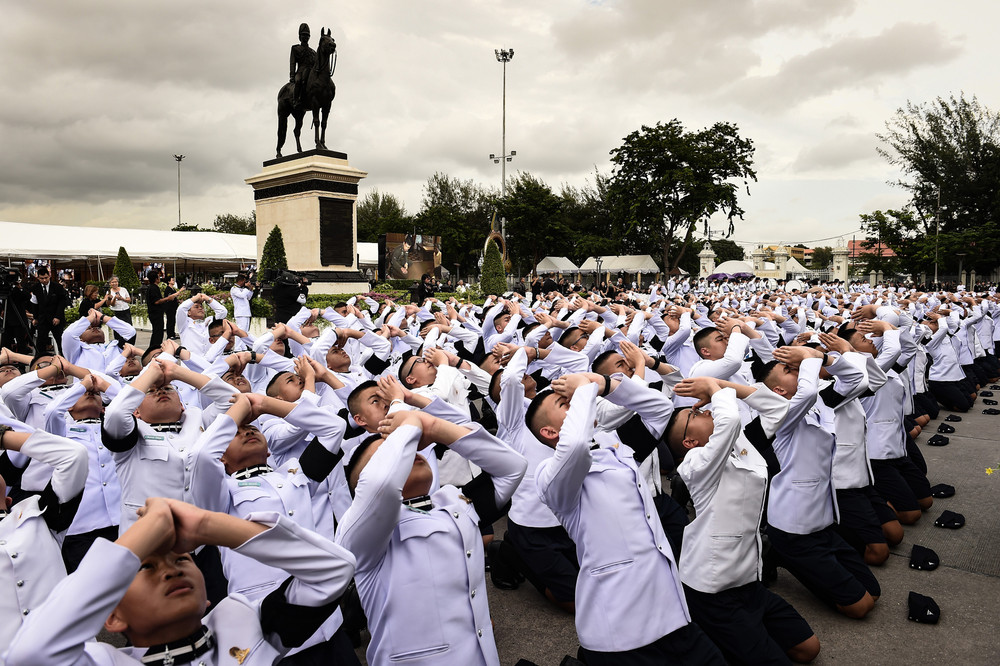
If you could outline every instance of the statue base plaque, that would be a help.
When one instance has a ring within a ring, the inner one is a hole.
[[[260,258],[267,238],[274,226],[281,228],[289,270],[309,273],[313,282],[309,293],[357,293],[369,290],[369,283],[357,267],[356,208],[359,181],[369,174],[349,165],[346,154],[327,150],[312,150],[264,162],[262,172],[244,181],[253,187],[256,213],[257,253]]]

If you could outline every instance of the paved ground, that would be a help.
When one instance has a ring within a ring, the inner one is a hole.
[[[986,475],[986,467],[1000,467],[1000,416],[983,416],[981,404],[971,414],[963,415],[947,447],[930,447],[923,443],[931,436],[925,433],[917,440],[927,460],[931,484],[944,482],[956,486],[955,497],[938,500],[917,525],[907,528],[905,538],[884,566],[875,571],[883,591],[874,613],[862,621],[849,620],[821,605],[788,573],[781,568],[778,583],[771,588],[795,606],[810,623],[823,645],[815,664],[1000,664],[1000,644],[995,640],[1000,623],[1000,514],[997,510],[1000,493],[1000,474]],[[557,666],[565,654],[575,655],[578,646],[571,616],[554,609],[528,585],[514,591],[488,590],[501,662],[506,666],[525,658],[543,666]],[[907,620],[907,597],[910,590],[933,597],[941,608],[941,619],[938,625],[922,625]],[[927,546],[939,554],[942,566],[930,573],[912,569],[907,565],[912,544]],[[932,522],[946,509],[962,513],[967,520],[965,527],[955,531],[934,527]],[[928,426],[935,430],[941,419]]]
[[[874,612],[863,621],[848,620],[817,602],[792,576],[782,569],[773,590],[793,604],[812,626],[823,646],[816,664],[937,664],[971,665],[1000,663],[1000,643],[995,639],[1000,625],[1000,488],[1000,472],[987,476],[986,467],[1000,467],[1000,416],[982,415],[983,404],[978,404],[970,414],[963,415],[947,447],[931,447],[924,444],[947,412],[929,426],[917,441],[928,463],[930,484],[949,483],[957,488],[955,497],[939,500],[916,526],[906,528],[906,536],[885,565],[876,571],[883,593]],[[575,655],[578,645],[572,617],[548,604],[529,584],[511,592],[490,587],[489,598],[501,663],[506,666],[525,658],[541,666],[557,666],[565,654]],[[933,597],[941,608],[941,623],[931,626],[907,621],[907,597],[910,590]],[[913,570],[907,565],[912,544],[927,546],[939,554],[942,566],[932,572]],[[957,531],[933,527],[933,521],[946,509],[964,514],[967,524]],[[139,331],[140,347],[148,342],[148,332]],[[498,536],[504,533],[505,523],[497,524]]]

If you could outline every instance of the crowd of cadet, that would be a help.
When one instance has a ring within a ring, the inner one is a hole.
[[[0,351],[0,497],[7,498],[0,527],[0,656],[9,666],[97,664],[354,664],[364,636],[368,664],[499,664],[487,589],[530,584],[560,613],[573,614],[581,649],[563,662],[592,665],[808,663],[820,653],[820,640],[796,609],[765,586],[783,567],[834,612],[858,619],[878,610],[877,568],[948,486],[931,486],[920,445],[948,445],[946,422],[933,437],[925,432],[943,408],[957,422],[999,377],[1000,299],[993,290],[948,292],[830,282],[790,294],[755,279],[723,283],[673,280],[641,290],[622,288],[612,300],[551,292],[489,296],[483,305],[429,297],[416,305],[353,299],[322,311],[303,308],[259,337],[250,336],[248,313],[238,309],[233,322],[208,294],[191,295],[176,308],[178,338],[138,349],[132,324],[93,308],[61,333],[61,354]],[[938,523],[958,528],[962,517],[946,511]],[[506,516],[506,532],[495,535],[494,524]]]

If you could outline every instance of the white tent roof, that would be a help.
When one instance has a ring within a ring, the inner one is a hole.
[[[84,259],[102,257],[116,257],[120,246],[124,246],[132,260],[167,260],[186,259],[224,262],[255,261],[257,252],[256,236],[210,232],[183,232],[160,230],[125,228],[81,227],[5,222],[0,222],[0,257]]]
[[[811,270],[805,267],[800,263],[793,257],[790,257],[786,263],[786,272],[799,274],[800,273],[809,274]]]
[[[739,273],[754,273],[753,265],[745,261],[731,260],[718,265],[713,269],[712,274],[720,274],[733,275]]]
[[[535,268],[535,274],[550,273],[562,273],[575,272],[578,270],[576,265],[566,257],[548,256],[541,260]]]
[[[600,257],[602,262],[601,272],[614,272],[623,271],[629,273],[656,273],[661,272],[655,261],[650,255],[612,255]],[[597,271],[596,258],[590,256],[580,267],[580,272],[592,272]]]
[[[373,266],[377,266],[378,262],[378,243],[364,242],[358,242],[357,246],[359,265]]]

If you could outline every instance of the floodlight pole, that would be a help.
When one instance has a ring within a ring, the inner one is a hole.
[[[490,158],[496,163],[501,164],[501,198],[505,198],[506,192],[506,163],[512,161],[512,157],[516,155],[516,151],[511,151],[509,155],[506,150],[505,138],[506,132],[506,120],[505,116],[506,98],[506,65],[513,57],[514,53],[513,49],[495,49],[495,54],[497,61],[502,63],[503,69],[502,104],[502,144],[500,157],[491,153]],[[501,234],[506,245],[505,219],[501,217]]]
[[[938,281],[938,266],[939,234],[940,210],[940,186],[937,193],[937,208],[935,216],[935,225],[936,229],[935,240],[935,254],[934,277],[934,284],[937,285]]]
[[[181,227],[181,162],[185,157],[185,155],[180,154],[176,154],[173,156],[177,163],[177,188],[178,210],[178,227]]]

